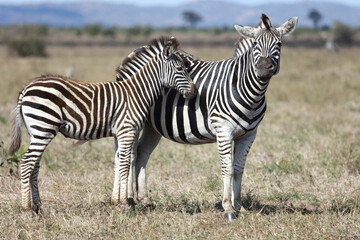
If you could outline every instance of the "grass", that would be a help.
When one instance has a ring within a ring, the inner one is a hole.
[[[360,145],[360,88],[358,60],[360,48],[341,49],[338,54],[326,52],[321,49],[289,48],[284,44],[280,74],[273,78],[267,94],[268,108],[267,113],[259,128],[257,137],[249,154],[243,178],[242,194],[244,206],[238,219],[229,225],[224,219],[220,204],[222,197],[222,184],[216,144],[193,146],[176,144],[163,139],[152,155],[148,165],[148,185],[154,205],[150,207],[136,206],[134,211],[122,212],[110,204],[113,176],[113,142],[111,138],[94,141],[77,147],[72,146],[75,141],[58,135],[46,150],[42,159],[39,180],[39,185],[43,206],[43,213],[38,215],[21,211],[20,182],[16,173],[16,161],[10,161],[6,149],[9,145],[11,122],[10,116],[20,89],[34,77],[46,73],[63,74],[70,64],[75,67],[75,78],[93,81],[109,81],[114,79],[114,69],[132,49],[124,47],[79,47],[69,48],[52,46],[48,47],[49,58],[26,58],[8,57],[5,48],[0,47],[0,69],[2,76],[0,83],[0,139],[1,143],[0,192],[0,239],[9,239],[204,239],[351,239],[360,237]],[[216,48],[183,46],[183,49],[205,59],[214,60],[232,56],[233,49],[226,47]],[[29,142],[23,127],[24,145]]]

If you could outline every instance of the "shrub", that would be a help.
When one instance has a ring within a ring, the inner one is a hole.
[[[140,35],[141,31],[141,27],[139,26],[134,26],[129,28],[126,30],[126,31],[129,36],[135,36]]]
[[[212,27],[214,28],[210,28],[210,32],[214,35],[218,35],[222,34],[223,30],[221,28],[217,27]]]
[[[141,35],[148,36],[155,30],[150,26],[144,26],[142,29],[141,33],[143,34]]]
[[[355,34],[355,31],[350,27],[342,23],[338,22],[335,22],[333,26],[334,41],[339,44],[341,44],[348,45],[353,43],[353,39]]]
[[[107,37],[109,37],[114,38],[116,35],[116,29],[114,28],[105,28],[107,29],[103,29],[102,34],[103,35]]]
[[[134,26],[126,29],[127,34],[130,36],[138,36],[140,35],[145,36],[149,36],[154,30],[151,26],[147,25],[148,26]]]
[[[22,145],[18,151],[11,156],[9,156],[7,150],[5,149],[3,141],[0,141],[0,167],[7,167],[9,170],[9,174],[12,175],[17,175],[20,162],[23,156],[27,149],[25,145]]]
[[[14,52],[19,56],[23,57],[32,56],[36,56],[43,57],[47,56],[46,49],[46,45],[44,40],[32,38],[27,39],[23,38],[25,39],[15,40],[9,40],[7,44],[10,50],[10,51]]]
[[[84,31],[91,36],[95,36],[100,34],[102,31],[102,26],[99,24],[95,24],[91,25],[88,25],[84,26]]]

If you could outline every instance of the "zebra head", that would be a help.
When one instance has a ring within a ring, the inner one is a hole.
[[[195,98],[197,91],[195,85],[186,70],[184,63],[182,59],[176,52],[179,44],[173,36],[170,40],[169,39],[163,49],[164,63],[164,72],[163,70],[164,75],[162,81],[164,86],[175,89],[182,94],[184,98],[188,99]]]
[[[256,76],[262,80],[268,80],[274,75],[278,73],[280,68],[280,53],[282,41],[282,36],[288,35],[296,29],[297,23],[297,16],[290,19],[278,28],[273,28],[270,19],[264,14],[262,14],[260,27],[252,27],[237,25],[234,26],[240,35],[246,38],[254,39],[253,50],[253,65],[255,69]]]

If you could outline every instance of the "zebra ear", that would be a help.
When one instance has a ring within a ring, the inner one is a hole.
[[[277,28],[276,29],[280,34],[282,36],[288,35],[292,33],[295,29],[297,25],[298,19],[297,17],[293,17],[286,22],[284,24]]]
[[[254,39],[259,34],[260,30],[261,29],[247,26],[238,25],[234,25],[235,28],[240,35],[246,38],[252,38]]]
[[[174,51],[174,49],[173,44],[171,40],[169,40],[164,47],[164,54],[166,58],[169,58]]]

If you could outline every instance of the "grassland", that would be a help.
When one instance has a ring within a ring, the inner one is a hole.
[[[134,211],[123,213],[110,204],[113,175],[113,142],[111,138],[94,141],[78,147],[73,146],[74,141],[59,135],[50,145],[42,158],[39,183],[44,212],[40,215],[21,211],[20,181],[16,173],[16,164],[6,161],[9,142],[11,120],[10,116],[20,89],[34,77],[46,73],[63,74],[69,65],[74,65],[76,79],[96,81],[110,81],[114,79],[114,69],[132,49],[123,47],[80,47],[70,48],[52,46],[48,50],[50,58],[20,58],[8,56],[5,48],[0,46],[0,122],[1,160],[3,164],[0,168],[0,239],[218,239],[360,239],[360,87],[359,48],[341,49],[339,53],[327,52],[321,49],[283,48],[280,73],[272,79],[268,92],[268,111],[259,129],[257,137],[248,157],[243,180],[243,191],[244,207],[238,219],[232,223],[227,223],[218,207],[222,196],[222,185],[216,144],[196,146],[181,145],[163,139],[148,163],[148,184],[154,205],[151,209],[137,206]],[[227,47],[199,47],[183,46],[183,49],[207,60],[212,60],[231,57],[234,49]],[[28,138],[24,137],[23,144],[28,144]]]

